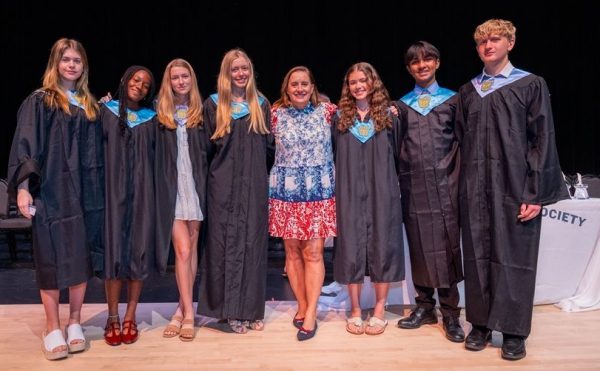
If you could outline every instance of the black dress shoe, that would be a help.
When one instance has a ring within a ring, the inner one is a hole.
[[[298,341],[303,341],[308,340],[314,337],[316,333],[317,329],[317,322],[315,321],[314,329],[310,330],[308,330],[301,326],[297,333],[297,337]]]
[[[519,360],[525,357],[526,355],[525,338],[517,335],[503,334],[503,342],[501,351],[501,355],[503,359],[510,360]]]
[[[418,307],[414,310],[413,310],[409,316],[401,319],[397,323],[398,327],[405,329],[414,329],[418,328],[422,325],[427,324],[435,324],[438,322],[437,315],[435,309],[428,310],[422,307]]]
[[[463,330],[461,327],[460,322],[458,317],[443,317],[443,330],[444,328],[446,338],[451,341],[459,343],[465,341],[465,335]]]
[[[479,351],[483,350],[486,346],[488,341],[490,341],[492,331],[486,327],[480,326],[473,326],[472,330],[466,338],[465,343],[465,348],[469,350],[475,351]]]

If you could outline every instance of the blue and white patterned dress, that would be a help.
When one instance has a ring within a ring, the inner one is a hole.
[[[300,110],[293,107],[280,107],[272,111],[272,120],[271,129],[276,141],[275,163],[270,172],[269,187],[269,232],[273,236],[289,239],[309,240],[315,238],[324,238],[336,235],[336,223],[334,190],[335,186],[331,136],[331,120],[336,111],[336,106],[329,103],[322,103],[315,107],[311,104]]]

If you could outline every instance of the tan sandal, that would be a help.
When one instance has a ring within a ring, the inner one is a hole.
[[[195,336],[195,334],[194,319],[185,319],[182,321],[182,325],[180,331],[179,338],[181,341],[188,342],[193,340]]]
[[[163,332],[163,337],[166,338],[171,338],[176,336],[179,335],[181,330],[183,318],[182,316],[174,315],[171,319],[169,323],[166,327]]]
[[[252,330],[259,331],[263,331],[265,326],[264,322],[261,320],[254,320],[250,321],[245,321],[245,324],[247,328]]]
[[[355,316],[357,317],[352,317],[347,319],[346,329],[349,333],[353,334],[358,335],[364,334],[365,330],[364,323],[361,317]]]
[[[383,333],[388,324],[388,320],[383,320],[373,316],[369,319],[365,332],[368,335],[379,335]]]

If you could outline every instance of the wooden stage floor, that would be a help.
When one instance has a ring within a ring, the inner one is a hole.
[[[304,342],[297,342],[291,320],[296,310],[293,302],[266,302],[266,329],[262,332],[252,331],[244,335],[226,332],[222,325],[211,319],[196,317],[196,337],[193,342],[183,343],[178,338],[164,339],[161,333],[175,307],[174,303],[141,303],[138,308],[138,323],[142,332],[136,344],[111,347],[105,344],[102,337],[107,314],[105,304],[85,304],[83,310],[83,327],[90,346],[84,353],[71,355],[66,359],[52,362],[45,360],[41,351],[41,334],[44,324],[42,305],[0,305],[0,370],[185,370],[251,369],[272,370],[323,370],[327,369],[398,370],[489,370],[515,368],[526,370],[600,370],[600,312],[566,313],[551,305],[534,307],[533,333],[528,340],[526,359],[514,362],[500,359],[501,334],[494,333],[493,344],[481,352],[467,352],[461,344],[451,343],[444,338],[441,324],[425,326],[416,330],[402,330],[394,326],[403,313],[408,314],[410,309],[400,306],[391,306],[386,314],[389,322],[386,332],[380,336],[352,335],[345,331],[346,312],[320,312],[318,332],[314,339]],[[61,303],[61,317],[66,321],[69,306]],[[471,325],[466,324],[465,329],[468,334]]]

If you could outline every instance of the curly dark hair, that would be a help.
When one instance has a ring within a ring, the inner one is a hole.
[[[375,131],[379,132],[392,126],[392,121],[388,111],[390,100],[389,94],[378,74],[374,67],[370,64],[366,62],[360,62],[354,64],[350,67],[345,75],[340,99],[338,106],[340,113],[340,119],[338,123],[338,131],[345,132],[354,125],[354,121],[357,114],[356,102],[350,91],[348,81],[350,74],[356,71],[363,72],[367,78],[371,91],[368,95],[370,111],[370,115],[375,124]]]

